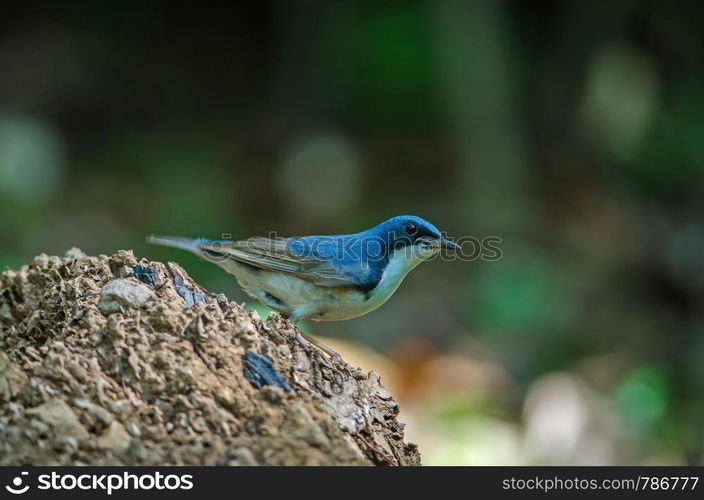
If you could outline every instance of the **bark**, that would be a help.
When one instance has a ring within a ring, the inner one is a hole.
[[[296,342],[294,325],[276,315],[264,320],[221,295],[212,295],[193,282],[178,265],[136,260],[131,251],[121,251],[111,256],[87,256],[75,248],[62,257],[41,255],[18,271],[4,271],[0,283],[0,465],[127,465],[192,464],[251,465],[260,464],[305,465],[369,464],[416,465],[421,461],[416,447],[403,440],[403,425],[396,420],[398,406],[374,372],[367,373]]]

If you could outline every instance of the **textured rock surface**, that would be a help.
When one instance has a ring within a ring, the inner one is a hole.
[[[73,248],[64,258],[42,255],[18,271],[4,271],[0,283],[0,465],[48,464],[420,464],[417,448],[403,442],[402,424],[396,422],[397,404],[375,373],[368,374],[314,350],[305,350],[295,339],[293,326],[276,315],[265,321],[222,296],[215,296],[198,287],[179,266],[138,261],[126,250],[111,256],[91,257]]]

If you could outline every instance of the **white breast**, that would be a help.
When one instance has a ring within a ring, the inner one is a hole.
[[[393,253],[378,285],[366,295],[351,287],[336,287],[320,286],[292,275],[261,270],[254,272],[249,268],[232,262],[225,269],[237,277],[239,283],[246,292],[268,306],[286,315],[294,315],[300,318],[306,317],[318,321],[332,321],[349,319],[363,315],[381,306],[396,290],[407,274],[424,259],[408,249],[401,249]]]
[[[379,283],[372,292],[370,300],[379,301],[375,308],[384,303],[396,290],[408,273],[423,261],[418,252],[405,248],[392,252],[390,259]]]

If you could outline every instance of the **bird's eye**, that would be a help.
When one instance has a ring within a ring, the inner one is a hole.
[[[410,235],[414,235],[418,232],[418,227],[416,223],[411,222],[406,224],[405,229],[406,233]]]

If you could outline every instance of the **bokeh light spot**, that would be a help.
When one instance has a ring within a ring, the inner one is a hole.
[[[65,166],[65,156],[63,144],[55,130],[46,122],[36,118],[20,115],[0,114],[0,192],[7,196],[30,203],[39,203],[57,192],[60,188]]]
[[[293,207],[311,218],[325,219],[334,215],[349,207],[359,197],[360,183],[360,161],[356,150],[351,143],[339,135],[325,134],[310,136],[299,141],[292,146],[285,158],[280,171],[279,184],[285,197]]]
[[[627,161],[636,152],[650,126],[651,120],[658,105],[658,81],[654,66],[648,57],[627,47],[616,46],[607,48],[595,55],[588,69],[585,94],[582,101],[581,118],[585,133],[602,149],[618,161]]]
[[[619,410],[637,431],[644,431],[658,421],[665,413],[667,402],[667,387],[663,371],[657,366],[650,365],[637,368],[627,375],[616,390],[615,397],[616,404]]]

